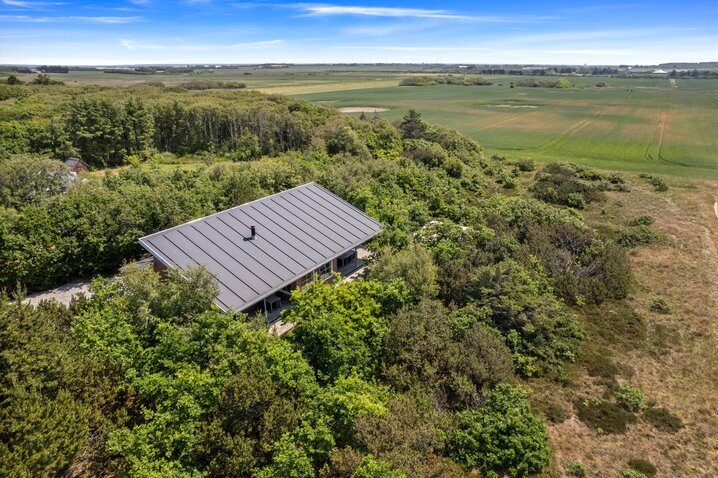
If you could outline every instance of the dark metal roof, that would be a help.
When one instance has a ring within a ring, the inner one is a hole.
[[[216,303],[222,310],[242,311],[329,261],[370,239],[383,230],[382,225],[360,210],[315,183],[310,183],[263,198],[141,238],[139,243],[166,267],[184,269],[203,266],[216,277],[220,291]],[[256,226],[256,236],[250,240],[252,225]]]

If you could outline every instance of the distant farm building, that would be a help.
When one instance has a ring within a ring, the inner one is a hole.
[[[80,173],[89,171],[89,167],[87,163],[78,158],[70,157],[63,163],[68,167],[69,167],[71,171],[78,174]]]
[[[332,281],[336,272],[347,275],[362,265],[362,261],[357,255],[358,248],[383,230],[383,226],[365,213],[315,183],[310,183],[269,196],[141,238],[139,242],[154,258],[156,270],[161,272],[171,268],[182,270],[203,266],[216,278],[219,289],[216,305],[224,311],[266,311],[268,316],[276,316],[280,310],[288,305],[292,290],[306,287],[315,280]]]

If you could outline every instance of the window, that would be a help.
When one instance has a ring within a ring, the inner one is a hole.
[[[298,280],[296,284],[298,288],[299,288],[303,290],[305,288],[314,281],[314,274],[312,271],[311,273],[307,274],[299,279]]]
[[[353,263],[356,259],[356,251],[349,251],[343,255],[338,258],[338,268],[343,268],[348,266]]]
[[[317,273],[322,280],[326,279],[330,276],[332,275],[332,271],[331,262],[330,262],[323,264],[317,271]]]

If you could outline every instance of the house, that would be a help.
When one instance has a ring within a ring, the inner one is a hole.
[[[87,163],[78,158],[74,157],[70,157],[63,163],[68,167],[69,167],[71,171],[78,174],[80,173],[89,171],[89,167]]]
[[[345,276],[363,263],[357,256],[358,248],[383,230],[382,225],[362,211],[315,183],[310,183],[269,196],[141,238],[139,242],[154,258],[155,270],[162,272],[172,267],[181,270],[201,266],[205,268],[216,278],[219,289],[216,305],[224,311],[244,311],[249,313],[264,310],[269,316],[288,305],[291,292],[297,288],[304,288],[315,280],[331,281],[336,271]]]

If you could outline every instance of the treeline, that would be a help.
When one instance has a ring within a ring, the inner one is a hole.
[[[37,67],[37,70],[43,73],[55,73],[64,74],[69,73],[70,70],[69,67],[63,66],[51,66],[43,65]]]
[[[678,70],[674,69],[668,73],[668,78],[679,78],[702,79],[713,79],[718,78],[718,70],[699,70],[695,69],[691,70]]]
[[[504,194],[534,163],[485,160],[480,145],[454,131],[428,124],[413,110],[395,125],[379,119],[343,117],[332,110],[285,98],[243,93],[210,94],[190,103],[184,93],[155,88],[153,101],[95,90],[66,102],[53,98],[53,88],[43,91],[46,107],[62,105],[55,135],[92,157],[117,158],[151,148],[181,151],[197,149],[210,159],[230,150],[222,125],[235,125],[256,142],[258,159],[189,169],[135,168],[71,185],[55,182],[57,164],[18,155],[0,164],[0,284],[9,291],[44,288],[83,276],[115,272],[123,262],[141,256],[137,237],[313,180],[382,221],[386,230],[370,244],[376,256],[366,279],[337,285],[318,284],[296,295],[285,319],[297,324],[292,334],[282,339],[266,334],[266,324],[218,312],[211,304],[217,291],[210,276],[200,270],[163,281],[153,272],[129,267],[115,279],[96,280],[91,300],[75,300],[69,308],[50,302],[34,307],[0,298],[0,475],[230,476],[272,478],[451,477],[503,474],[519,477],[544,470],[552,457],[545,423],[532,410],[521,378],[555,374],[579,356],[583,332],[571,309],[625,299],[632,278],[624,249],[585,225],[574,203],[560,208],[548,203],[602,201],[598,185],[621,182],[585,169],[549,167],[536,174],[534,197]]]
[[[35,85],[40,85],[44,86],[49,85],[64,85],[64,81],[56,80],[52,79],[49,75],[43,73],[38,75],[28,84]],[[21,85],[26,83],[21,80],[15,75],[9,75],[1,84],[3,83],[7,85]],[[6,90],[4,95],[0,95],[0,97],[7,96],[8,98],[16,95],[11,91]]]
[[[557,80],[546,80],[526,79],[520,80],[511,84],[519,87],[528,87],[551,88],[569,88],[573,86],[570,81],[564,78],[561,78]]]
[[[192,80],[192,81],[178,85],[182,88],[190,90],[198,90],[221,89],[241,89],[246,88],[246,84],[241,82],[206,80]]]
[[[447,75],[445,76],[419,76],[403,79],[398,86],[433,86],[441,84],[469,86],[482,86],[494,84],[492,82],[480,77]]]
[[[575,67],[561,66],[559,67],[533,68],[523,69],[490,68],[474,69],[476,73],[484,75],[500,75],[523,76],[544,76],[567,75],[588,75],[603,76],[620,74],[620,70],[608,67]]]
[[[194,67],[169,67],[144,67],[122,68],[110,68],[102,69],[103,73],[127,74],[130,75],[143,75],[166,74],[181,74],[194,73]]]
[[[223,94],[219,92],[198,97],[188,95],[183,89],[148,86],[128,91],[88,89],[88,94],[75,97],[58,90],[46,94],[17,86],[0,89],[0,98],[28,98],[22,110],[12,108],[0,109],[0,158],[23,153],[47,153],[59,158],[78,156],[94,168],[122,165],[132,156],[146,158],[155,152],[169,152],[178,155],[203,152],[223,153],[237,160],[255,159],[265,155],[274,155],[294,150],[306,150],[310,145],[317,128],[337,113],[333,110],[282,97],[267,97],[255,92]],[[222,88],[240,88],[240,84],[221,83]],[[206,86],[202,84],[189,84],[190,88]]]

